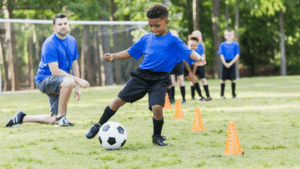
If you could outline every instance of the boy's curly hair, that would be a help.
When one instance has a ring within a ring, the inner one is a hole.
[[[150,19],[161,18],[168,17],[169,13],[169,10],[166,8],[168,7],[162,4],[157,3],[153,5],[147,9],[147,17]]]

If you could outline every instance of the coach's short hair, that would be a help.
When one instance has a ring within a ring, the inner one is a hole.
[[[168,17],[169,13],[169,9],[168,11],[167,6],[159,3],[157,3],[153,5],[147,9],[147,17],[150,19],[161,18]]]
[[[55,22],[57,18],[63,18],[68,17],[66,15],[62,13],[60,13],[56,14],[53,18],[53,25],[55,25]]]

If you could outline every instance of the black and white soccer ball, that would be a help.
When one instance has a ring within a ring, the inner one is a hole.
[[[99,131],[98,135],[100,144],[105,148],[110,150],[114,149],[118,149],[122,147],[126,142],[127,138],[127,133],[125,129],[120,123],[116,122],[106,122],[106,123],[102,125]]]

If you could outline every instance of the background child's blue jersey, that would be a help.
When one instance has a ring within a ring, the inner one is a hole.
[[[203,57],[204,51],[204,47],[202,43],[199,43],[197,48],[196,51],[201,57]]]
[[[219,55],[223,55],[225,60],[232,60],[236,57],[235,56],[240,54],[239,44],[233,41],[232,43],[227,43],[226,41],[222,43],[221,42],[220,47],[218,53]]]
[[[188,60],[190,55],[192,52],[180,38],[175,36],[169,31],[166,35],[158,37],[153,34],[154,33],[149,33],[141,37],[132,47],[128,49],[128,53],[134,58],[138,60],[144,53],[143,61],[139,67],[139,69],[150,70],[154,72],[170,72],[174,67],[179,59]]]
[[[48,64],[49,63],[54,62],[58,62],[58,67],[64,71],[68,73],[70,73],[73,61],[77,60],[79,56],[77,47],[77,43],[75,39],[75,38],[68,34],[64,40],[58,38],[54,32],[50,37],[47,38],[43,45],[41,53],[41,58],[35,79],[36,84],[37,83],[50,76],[51,74]]]

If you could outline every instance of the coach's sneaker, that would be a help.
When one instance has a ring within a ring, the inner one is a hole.
[[[58,125],[62,127],[73,127],[74,126],[73,122],[72,124],[64,115],[58,118],[56,118],[56,125]]]
[[[203,97],[201,95],[198,99],[198,102],[206,101],[207,100]]]
[[[222,99],[226,99],[226,98],[223,94],[221,97]]]
[[[97,133],[98,133],[101,126],[99,123],[98,123],[94,124],[94,125],[86,134],[86,138],[90,139],[95,137]]]
[[[234,99],[238,98],[237,97],[236,94],[233,94],[232,97]]]
[[[167,144],[166,140],[165,142],[166,138],[164,136],[158,135],[156,135],[152,137],[152,141],[153,143],[158,145],[159,146],[166,146]]]
[[[24,115],[25,116],[27,115],[22,111],[18,111],[18,113],[7,123],[5,127],[12,127],[14,125],[21,125],[23,122]]]

